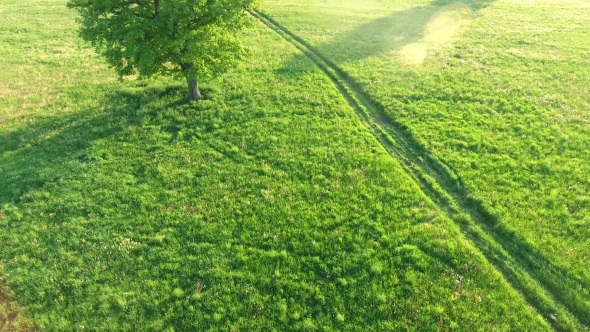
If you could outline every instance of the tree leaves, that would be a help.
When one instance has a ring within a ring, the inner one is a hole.
[[[183,0],[162,2],[158,0],[132,0],[128,1],[112,0],[69,0],[68,6],[77,10],[81,17],[80,37],[91,43],[96,49],[121,76],[135,74],[146,77],[162,74],[168,74],[201,80],[218,75],[237,65],[248,53],[242,45],[239,34],[249,23],[250,17],[245,10],[254,7],[254,0]],[[190,69],[184,71],[181,67],[181,63],[192,63]]]

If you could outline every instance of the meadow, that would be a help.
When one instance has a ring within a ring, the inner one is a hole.
[[[296,4],[275,0],[264,1],[244,39],[254,54],[242,67],[203,85],[204,101],[186,104],[184,84],[165,78],[120,80],[77,35],[75,17],[62,0],[4,0],[0,5],[0,313],[21,312],[8,330],[247,331],[451,331],[578,331],[589,329],[588,220],[588,106],[588,44],[590,8],[582,2],[473,1],[454,6],[442,1],[301,1]],[[558,10],[562,19],[549,19]]]
[[[590,6],[583,1],[469,1],[459,4],[448,1],[364,2],[309,2],[304,5],[292,5],[282,1],[269,1],[266,11],[275,24],[349,85],[357,93],[385,130],[401,133],[401,142],[411,142],[406,155],[414,156],[421,173],[429,175],[442,187],[438,196],[445,196],[457,205],[457,211],[470,214],[471,223],[492,238],[480,245],[497,244],[508,255],[496,265],[509,258],[513,266],[497,266],[550,319],[552,309],[547,310],[548,301],[539,301],[539,290],[548,298],[560,303],[586,326],[590,323],[589,226],[589,125],[590,47],[586,41],[590,35]],[[530,290],[534,278],[540,289]],[[488,259],[495,260],[490,252]]]

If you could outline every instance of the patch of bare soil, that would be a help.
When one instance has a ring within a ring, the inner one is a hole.
[[[0,289],[0,332],[22,332],[37,331],[31,325],[25,322],[24,318],[20,312],[12,299],[10,298]]]

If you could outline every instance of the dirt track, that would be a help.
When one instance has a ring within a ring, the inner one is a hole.
[[[19,313],[14,322],[4,322],[0,321],[0,332],[10,332],[23,331],[21,332],[30,331],[35,331],[37,330],[25,323],[23,318]],[[13,300],[11,299],[0,289],[0,313],[5,320],[11,313],[18,311]]]

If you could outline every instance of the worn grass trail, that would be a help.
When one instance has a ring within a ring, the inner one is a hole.
[[[467,193],[459,176],[449,167],[437,158],[415,139],[407,127],[398,122],[384,111],[384,107],[367,94],[351,76],[312,46],[268,15],[258,10],[251,13],[303,52],[331,79],[358,116],[360,120],[392,157],[401,162],[405,169],[417,183],[425,194],[453,219],[460,227],[463,233],[525,298],[557,331],[576,331],[580,329],[587,329],[590,324],[587,307],[577,291],[577,286],[585,282],[556,266],[537,252],[512,231],[506,229],[497,223],[496,217],[489,213],[480,201]]]
[[[417,140],[458,174],[465,191],[478,200],[492,218],[493,230],[515,235],[531,250],[524,253],[531,269],[547,287],[587,324],[590,311],[589,274],[590,170],[588,110],[590,106],[587,89],[590,84],[589,44],[585,42],[590,36],[590,8],[585,1],[525,1],[496,1],[481,10],[471,4],[479,1],[465,2],[469,7],[452,5],[450,1],[419,1],[408,3],[370,1],[361,4],[350,1],[307,1],[305,6],[293,7],[280,1],[269,2],[268,11],[278,20],[349,74],[383,109],[387,116],[409,129]],[[455,35],[440,45],[434,27],[445,27],[440,20],[461,15],[455,9],[468,11],[474,10],[463,23],[452,20]],[[514,241],[506,240],[506,245],[511,246]]]

